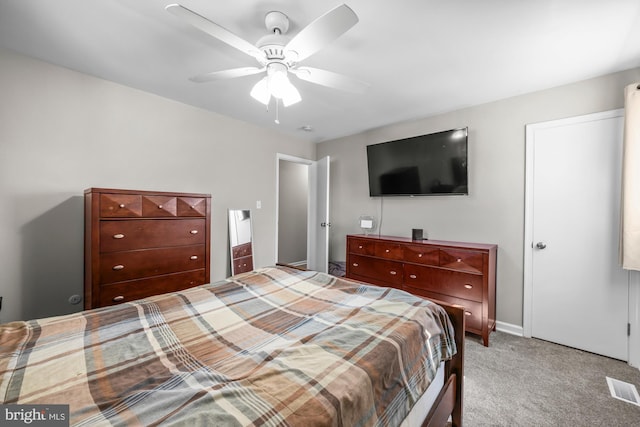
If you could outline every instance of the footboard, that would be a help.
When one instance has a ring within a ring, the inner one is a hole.
[[[422,427],[441,427],[446,425],[451,415],[452,427],[462,427],[463,403],[464,356],[465,319],[463,307],[436,302],[445,309],[453,324],[455,332],[455,340],[457,348],[457,354],[449,361],[445,365],[445,383],[424,422]]]

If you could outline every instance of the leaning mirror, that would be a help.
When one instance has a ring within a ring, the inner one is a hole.
[[[233,275],[253,270],[252,226],[251,221],[251,210],[241,210],[231,209],[228,211],[229,223],[229,238],[230,244],[231,274]]]

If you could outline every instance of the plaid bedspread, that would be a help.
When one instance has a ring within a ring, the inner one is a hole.
[[[176,425],[229,426],[252,425],[285,426],[392,426],[400,423],[434,376],[438,364],[455,354],[452,326],[443,308],[397,290],[366,286],[324,274],[279,268],[265,268],[212,284],[129,303],[64,316],[0,325],[0,396],[4,404],[69,404],[71,425]]]

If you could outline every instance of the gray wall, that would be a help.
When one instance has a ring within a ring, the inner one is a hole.
[[[4,297],[0,322],[60,314],[80,310],[83,304],[71,306],[67,301],[71,294],[83,294],[83,191],[90,187],[212,193],[212,281],[226,277],[229,269],[227,208],[253,208],[261,199],[262,209],[252,209],[257,266],[272,264],[275,259],[275,233],[276,153],[314,159],[316,147],[310,143],[156,96],[55,66],[0,49],[0,284],[0,296]]]
[[[525,158],[525,128],[526,124],[614,109],[623,107],[623,88],[627,84],[640,80],[640,68],[559,87],[414,121],[395,124],[349,137],[318,144],[318,158],[331,155],[331,215],[332,221],[330,247],[332,260],[345,260],[345,234],[361,232],[356,223],[360,215],[369,214],[382,219],[382,234],[410,237],[411,228],[424,228],[430,239],[492,243],[498,244],[497,305],[497,320],[513,325],[522,326],[523,277]],[[400,197],[372,198],[368,196],[367,170],[365,145],[465,126],[469,126],[469,196]]]

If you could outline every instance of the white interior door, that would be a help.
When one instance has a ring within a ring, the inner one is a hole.
[[[327,156],[311,164],[309,169],[310,191],[309,221],[308,224],[308,269],[324,272],[328,272],[329,253],[329,230],[330,226],[329,209],[330,158]]]
[[[629,274],[618,265],[618,242],[620,207],[620,182],[623,115],[619,110],[527,126],[527,191],[525,255],[525,334],[569,346],[622,360],[628,359],[628,339],[627,335]]]

